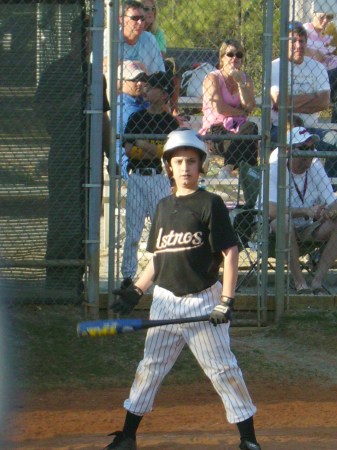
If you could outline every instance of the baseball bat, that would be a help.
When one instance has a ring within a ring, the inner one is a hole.
[[[81,337],[86,336],[90,337],[111,336],[150,328],[159,326],[175,324],[180,324],[205,321],[209,320],[209,315],[185,318],[160,320],[138,319],[114,319],[98,320],[79,322],[77,325],[77,335]]]

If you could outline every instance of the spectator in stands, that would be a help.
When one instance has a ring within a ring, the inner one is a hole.
[[[138,61],[130,61],[125,61],[118,67],[119,93],[117,101],[117,133],[122,135],[124,131],[129,118],[133,113],[142,111],[148,108],[149,104],[143,97],[145,85],[148,79],[146,67]],[[121,140],[117,140],[117,147],[116,156],[122,178],[127,179],[128,177],[128,171],[127,167],[128,163],[128,158],[125,153],[125,149],[122,147]]]
[[[291,150],[301,151],[305,155],[305,150],[315,150],[315,144],[319,142],[319,136],[308,132],[305,127],[296,127],[287,133],[288,154],[286,180],[286,185],[290,191],[286,196],[287,200],[287,214],[285,219],[290,232],[290,268],[297,294],[308,294],[312,293],[319,294],[324,293],[322,286],[323,278],[337,257],[337,204],[330,181],[319,158],[291,156]],[[321,241],[325,243],[310,289],[301,270],[299,262],[299,248],[298,241]],[[270,228],[272,232],[276,232],[277,214],[277,192],[278,158],[270,163],[269,192],[269,206]]]
[[[145,12],[141,3],[136,0],[127,0],[124,2],[120,2],[119,20],[121,25],[120,36],[120,46],[119,51],[120,63],[126,60],[139,61],[145,65],[149,74],[159,71],[165,71],[164,63],[159,46],[153,34],[145,30]],[[107,67],[107,32],[105,32],[104,37],[105,42],[104,47],[104,56],[103,67]]]
[[[122,270],[123,280],[121,288],[129,286],[136,274],[138,245],[144,225],[144,221],[147,216],[152,220],[158,201],[164,197],[170,195],[170,183],[168,178],[163,172],[161,160],[164,140],[136,138],[138,139],[126,139],[125,148],[129,161],[128,167],[130,172],[126,204],[126,236],[123,255]],[[163,110],[168,96],[168,80],[165,72],[159,72],[149,76],[145,90],[145,97],[149,102],[149,106],[146,110],[138,111],[131,115],[126,126],[125,133],[134,134],[168,134],[179,127],[177,120],[169,113]]]
[[[219,70],[211,71],[205,78],[203,84],[203,122],[200,134],[208,133],[217,135],[228,134],[247,134],[252,135],[258,133],[257,124],[248,121],[248,116],[256,107],[253,81],[242,68],[243,61],[245,52],[240,42],[234,39],[226,39],[220,48],[219,57]],[[211,151],[224,156],[224,168],[219,172],[219,177],[224,178],[233,177],[233,169],[237,168],[242,160],[252,165],[257,165],[258,145],[256,140],[232,140],[226,150],[223,138],[210,147]]]
[[[169,81],[169,94],[167,106],[167,110],[174,115],[178,115],[178,107],[179,89],[180,81],[176,74],[174,61],[170,59],[165,60],[166,52],[167,52],[165,35],[163,31],[159,26],[158,21],[158,6],[156,0],[143,0],[141,1],[145,14],[145,30],[153,34],[161,51],[162,56],[164,59],[165,70],[168,75]]]
[[[121,36],[120,57],[121,60],[137,60],[142,62],[146,67],[150,75],[151,74],[158,71],[165,71],[163,59],[155,37],[151,33],[144,31],[145,23],[145,12],[140,2],[133,0],[128,0],[121,4],[120,9],[120,20],[123,35]]]
[[[317,61],[309,57],[305,56],[307,45],[307,32],[300,22],[289,23],[288,71],[289,91],[292,94],[289,101],[294,113],[300,116],[304,120],[304,125],[311,133],[318,134],[321,139],[317,146],[317,150],[336,151],[337,139],[337,133],[333,130],[321,129],[318,122],[319,112],[325,110],[329,107],[330,99],[330,86],[327,72],[324,66]],[[280,59],[278,58],[272,62],[272,70],[271,95],[273,104],[272,113],[272,119],[271,140],[277,143],[278,133],[278,115],[279,93],[279,79]],[[330,177],[337,175],[337,164],[335,160],[331,159],[327,159],[325,168]]]
[[[163,58],[165,58],[167,50],[166,45],[166,39],[163,30],[159,27],[158,22],[158,6],[156,0],[143,0],[141,1],[145,14],[145,30],[153,34],[155,37]]]
[[[336,47],[330,45],[332,37],[325,32],[329,24],[333,26],[332,21],[334,18],[334,14],[329,14],[321,12],[313,12],[312,22],[303,24],[303,27],[306,29],[308,38],[307,42],[306,55],[311,57],[322,63],[328,71],[328,73],[331,91],[331,100],[334,105],[337,101],[337,62]],[[337,108],[334,106],[331,121],[335,123],[337,122]]]
[[[81,297],[84,287],[83,282],[85,250],[84,244],[85,236],[85,188],[84,188],[87,159],[86,148],[86,125],[87,117],[83,112],[86,107],[87,97],[87,82],[90,69],[89,58],[89,34],[87,30],[89,23],[89,17],[79,17],[73,21],[70,34],[71,48],[70,52],[60,59],[50,64],[42,75],[35,96],[35,109],[51,138],[48,163],[48,187],[49,191],[48,206],[48,223],[46,260],[55,262],[60,264],[47,265],[46,282],[48,289],[60,292],[64,290],[72,292],[72,298]],[[103,87],[103,146],[107,156],[109,151],[109,120],[107,112],[110,108],[106,95],[106,83],[104,78]],[[77,261],[78,265],[74,266],[73,261]]]

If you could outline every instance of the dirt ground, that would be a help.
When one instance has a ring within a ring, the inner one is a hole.
[[[290,343],[278,338],[274,339],[256,333],[232,337],[232,345],[254,353],[269,366],[266,370],[260,365],[257,374],[245,374],[249,390],[258,409],[255,419],[258,440],[263,450],[337,450],[337,381],[337,360],[322,349],[306,351],[294,341]],[[121,428],[124,419],[123,400],[127,397],[129,388],[117,389],[110,387],[104,390],[55,391],[44,394],[17,394],[13,408],[7,418],[2,449],[15,449],[90,450],[101,449],[112,440],[107,434]],[[210,383],[206,380],[187,386],[166,385],[162,387],[157,397],[154,411],[142,420],[138,436],[138,450],[233,450],[238,448],[239,439],[236,427],[227,423],[221,402]],[[271,368],[275,368],[273,379],[268,378]]]
[[[8,425],[8,440],[3,443],[3,449],[49,449],[66,450],[101,449],[112,440],[106,434],[119,428],[123,421],[124,413],[120,406],[128,393],[128,389],[110,389],[105,391],[55,392],[36,397],[27,395],[17,399],[16,408]],[[336,404],[337,388],[326,388],[314,384],[278,385],[250,385],[250,390],[258,409],[255,419],[258,438],[263,450],[296,450],[300,449],[315,450],[327,449],[332,450],[337,448],[337,431]],[[138,446],[140,450],[183,450],[187,449],[200,450],[228,450],[238,448],[238,436],[236,427],[228,424],[225,419],[223,410],[218,397],[207,382],[198,385],[174,387],[163,387],[157,399],[156,406],[152,414],[144,418],[139,431]]]

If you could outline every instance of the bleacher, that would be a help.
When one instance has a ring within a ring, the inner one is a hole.
[[[167,48],[166,58],[170,58],[174,59],[178,76],[180,76],[186,71],[192,69],[198,65],[205,62],[212,64],[214,66],[218,66],[218,49],[204,48]]]

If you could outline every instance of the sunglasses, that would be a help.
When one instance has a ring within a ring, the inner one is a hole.
[[[154,12],[156,11],[156,7],[143,7],[144,11],[147,12]]]
[[[130,18],[131,20],[136,22],[140,21],[144,22],[145,21],[145,17],[143,16],[124,16]]]
[[[244,55],[243,52],[239,51],[238,52],[234,52],[230,51],[231,52],[226,53],[226,56],[230,58],[233,58],[234,56],[240,59],[242,59]]]

